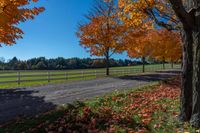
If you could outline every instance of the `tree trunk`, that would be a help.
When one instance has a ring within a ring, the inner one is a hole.
[[[165,57],[163,57],[163,62],[162,60],[163,65],[163,69],[165,69]]]
[[[192,42],[193,44],[192,34],[190,31],[184,30],[182,34],[183,40],[183,53],[182,70],[181,83],[182,81],[181,87],[181,91],[180,102],[181,100],[179,120],[184,121],[189,121],[191,117],[192,109],[192,82],[193,70],[193,66],[192,61],[193,63],[193,59]]]
[[[174,63],[175,62],[171,61],[171,66],[172,70],[174,67]]]
[[[196,127],[200,127],[200,9],[197,9],[195,15],[195,27],[196,27],[193,33],[193,65],[193,99],[192,114],[191,121],[190,121],[192,125]]]
[[[110,74],[109,69],[110,65],[109,54],[109,49],[106,50],[106,54],[105,57],[106,55],[105,61],[106,59],[105,63],[106,61],[106,76],[109,76]]]
[[[143,74],[145,71],[145,57],[143,55],[142,60],[142,67],[143,65],[142,70]]]
[[[189,120],[190,118],[190,122],[193,126],[198,127],[200,127],[200,1],[198,0],[187,0],[187,4],[185,5],[184,6],[181,0],[169,0],[172,5],[172,6],[184,29],[185,33],[183,39],[184,37],[184,54],[183,71],[182,82],[181,103],[181,111],[180,118],[183,120]],[[188,11],[185,10],[185,7],[186,7]]]

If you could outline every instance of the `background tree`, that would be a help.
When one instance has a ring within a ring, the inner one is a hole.
[[[26,61],[27,60],[20,60],[15,57],[9,60],[7,61],[9,62],[5,62],[5,59],[2,57],[3,60],[1,62],[1,57],[0,60],[0,66],[3,62],[5,70],[60,70],[75,69],[79,69],[98,68],[104,68],[105,66],[105,60],[102,58],[93,59],[89,58],[82,58],[84,59],[76,58],[71,58],[67,59],[60,57],[53,59],[47,59],[44,57],[33,58]],[[121,60],[110,59],[110,66],[114,67],[125,66],[134,65],[138,65],[141,63],[139,62],[126,59],[124,60],[119,59]],[[1,70],[1,65],[0,68]]]
[[[106,75],[109,75],[110,57],[115,53],[121,53],[124,49],[122,41],[122,37],[124,34],[124,29],[118,18],[118,9],[115,0],[103,1],[105,0],[100,0],[95,3],[93,13],[88,15],[87,17],[89,21],[88,23],[80,25],[79,30],[76,35],[80,38],[80,44],[85,48],[91,53],[91,55],[99,56],[103,56],[105,57],[106,67]]]
[[[34,19],[34,16],[39,14],[40,12],[44,11],[44,8],[42,7],[37,8],[37,7],[32,8],[28,8],[31,3],[32,5],[32,2],[36,2],[39,0],[0,0],[0,40],[0,46],[2,46],[2,44],[9,45],[15,44],[16,43],[16,39],[18,39],[22,38],[23,33],[24,34],[22,30],[16,26],[21,22],[24,22],[29,19]]]
[[[148,37],[148,30],[141,30],[139,27],[138,29],[134,29],[129,32],[129,33],[125,38],[125,42],[128,55],[133,58],[140,58],[142,62],[143,66],[143,70],[141,71],[145,72],[145,65],[146,63],[145,58],[151,55],[152,49],[150,41],[149,42],[147,35]]]
[[[158,29],[154,30],[151,30],[151,32],[149,32],[149,40],[151,44],[152,50],[151,57],[161,61],[163,62],[163,68],[165,68],[165,62],[167,61],[172,63],[173,65],[173,62],[176,62],[181,59],[182,55],[182,49],[180,33],[178,32],[173,31],[169,31],[165,29]]]

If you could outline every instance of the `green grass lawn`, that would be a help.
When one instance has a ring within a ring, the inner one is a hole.
[[[180,85],[180,81],[177,77],[177,79],[170,80],[163,82],[158,83],[158,82],[153,83],[150,85],[132,89],[127,91],[110,93],[106,95],[82,102],[75,102],[71,104],[61,106],[54,110],[44,114],[39,115],[35,117],[24,119],[18,120],[5,125],[0,127],[0,133],[10,132],[15,133],[21,132],[28,133],[34,133],[57,132],[89,132],[93,133],[102,132],[135,133],[135,132],[144,133],[175,133],[179,132],[182,133],[187,132],[194,133],[200,131],[193,128],[186,123],[179,122],[176,118],[179,112],[179,103]]]
[[[74,81],[79,80],[86,80],[103,77],[105,76],[105,69],[101,68],[100,69],[96,69],[68,70],[63,70],[49,71],[51,75],[50,78],[54,79],[55,80],[50,80],[50,83],[57,83]],[[38,81],[21,82],[19,86],[18,83],[19,82],[0,84],[0,89],[5,88],[13,88],[27,86],[41,85],[45,84],[49,84],[48,80],[48,76],[46,76],[48,73],[48,71],[20,71],[20,75],[23,76],[19,79],[22,80],[35,80],[42,79]],[[133,74],[142,73],[142,65],[135,65],[137,66],[118,67],[114,67],[110,68],[110,75],[112,76],[116,76],[129,74]],[[18,71],[0,71],[0,77],[0,82],[7,81],[17,81],[18,79]],[[151,72],[159,70],[162,70],[163,68],[162,64],[155,64],[153,65],[146,65],[145,68],[145,72]],[[165,64],[166,69],[167,69],[171,68],[171,64]],[[178,68],[181,66],[179,65],[174,65],[174,68]],[[11,76],[9,77],[1,78],[4,76]],[[97,76],[93,75],[96,73],[94,72],[97,72]],[[45,75],[43,76],[40,75]]]

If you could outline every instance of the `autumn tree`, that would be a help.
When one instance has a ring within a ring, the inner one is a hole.
[[[129,3],[128,6],[126,4],[126,10],[128,7],[130,12],[132,10],[136,10],[149,15],[149,18],[153,19],[156,24],[164,27],[170,30],[178,29],[181,30],[183,43],[183,55],[182,53],[183,59],[182,79],[181,94],[181,113],[179,119],[183,121],[190,121],[192,125],[196,127],[200,127],[200,105],[198,104],[200,101],[200,73],[199,69],[200,65],[200,49],[199,45],[200,41],[200,36],[199,32],[200,28],[200,1],[198,0],[167,0],[163,1],[159,0],[139,0],[135,1],[129,0],[119,0],[121,1],[120,5],[124,6],[123,4]],[[169,23],[169,21],[165,21],[166,18],[170,20],[173,23]],[[167,8],[170,10],[162,10]],[[138,5],[141,8],[137,8]],[[175,15],[172,13],[175,12]],[[177,19],[175,19],[178,18],[178,22]]]
[[[106,67],[106,75],[109,75],[109,66],[110,62],[109,61],[111,56],[115,53],[121,53],[123,50],[124,46],[122,42],[122,36],[125,34],[123,26],[120,22],[118,18],[117,10],[118,10],[115,0],[103,1],[105,0],[97,0],[94,6],[94,10],[88,15],[86,17],[88,20],[88,22],[79,26],[79,31],[78,29],[77,35],[80,39],[80,44],[85,48],[91,53],[91,55],[99,56],[103,56],[105,57]]]
[[[129,48],[128,49],[128,54],[132,56],[138,57],[139,56],[142,60],[144,62],[145,56],[149,56],[149,51],[153,50],[150,46],[149,41],[148,35],[149,35],[148,31],[154,28],[159,28],[155,26],[159,24],[159,27],[164,27],[170,30],[177,28],[176,23],[179,23],[178,22],[171,11],[168,9],[172,9],[170,7],[164,5],[167,3],[161,1],[157,2],[153,0],[138,0],[134,1],[130,0],[119,0],[118,4],[121,10],[120,15],[120,17],[124,24],[129,27],[129,33],[128,38],[130,38],[128,42],[132,42],[128,44]],[[144,70],[144,63],[143,64],[143,72]],[[158,19],[162,17],[162,20]],[[167,11],[167,13],[165,12],[163,11]]]
[[[143,68],[142,71],[145,72],[145,58],[150,56],[152,51],[152,47],[150,42],[147,36],[149,35],[149,31],[145,30],[141,30],[139,27],[138,29],[134,29],[128,32],[127,36],[124,37],[124,41],[126,48],[128,56],[134,58],[141,58],[142,64],[143,64]]]
[[[180,33],[178,32],[173,31],[169,31],[165,29],[156,29],[151,31],[147,37],[149,38],[149,42],[151,43],[151,57],[161,61],[163,62],[163,68],[165,68],[164,62],[165,64],[166,60],[167,62],[171,62],[173,66],[173,62],[176,62],[181,59],[182,55],[182,47]]]
[[[0,40],[0,46],[2,46],[2,44],[9,45],[15,44],[17,39],[23,38],[22,37],[23,33],[24,34],[22,30],[18,27],[17,26],[20,22],[24,22],[27,20],[32,19],[41,12],[45,10],[44,9],[43,7],[39,7],[29,8],[28,6],[34,2],[36,2],[39,0],[0,0]]]

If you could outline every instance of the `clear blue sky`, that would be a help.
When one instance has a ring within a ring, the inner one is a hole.
[[[79,44],[79,40],[76,36],[75,33],[77,29],[77,23],[84,19],[83,15],[88,13],[90,10],[94,0],[40,0],[37,5],[45,7],[46,11],[36,17],[36,19],[29,21],[20,24],[20,26],[25,33],[24,38],[17,41],[17,44],[12,46],[3,46],[0,50],[0,57],[5,57],[7,60],[15,56],[20,59],[24,60],[30,58],[43,56],[47,58],[66,57],[64,58],[77,57],[83,58],[90,57],[90,54],[85,51]],[[121,59],[127,58],[125,54],[121,55],[114,55],[113,58],[123,58]]]

